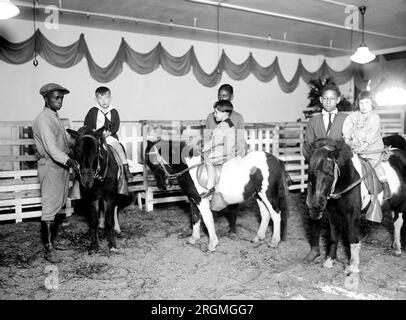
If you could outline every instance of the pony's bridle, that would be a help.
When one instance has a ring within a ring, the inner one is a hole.
[[[104,171],[102,175],[100,175],[101,167],[101,159],[103,159],[102,155],[101,154],[101,149],[102,145],[104,147],[102,142],[101,142],[95,137],[91,135],[87,134],[80,136],[80,138],[90,138],[97,143],[98,147],[96,157],[97,155],[97,167],[95,172],[93,176],[93,180],[98,180],[101,182],[104,180],[107,174],[108,168],[108,155],[106,158],[106,163]],[[79,164],[79,174],[81,181],[83,177],[81,173],[80,166]]]
[[[157,159],[157,161],[159,165],[165,174],[165,176],[169,179],[171,179],[174,175],[169,173],[167,169],[166,170],[166,165],[169,165],[161,155],[158,150],[156,146],[155,145],[151,148],[155,149],[153,151],[149,151],[146,155],[155,155]]]
[[[364,175],[341,191],[337,193],[334,193],[336,183],[340,174],[340,171],[338,165],[336,161],[330,158],[326,159],[334,161],[334,180],[332,185],[330,194],[327,197],[327,199],[338,199],[340,198],[342,194],[344,194],[352,189],[359,184],[364,180],[371,174],[372,174],[375,168],[379,165],[382,160],[382,155],[381,155],[377,163]],[[371,154],[391,151],[392,147],[382,149],[369,151],[361,153],[362,154]],[[327,150],[332,151],[328,147],[324,146]]]

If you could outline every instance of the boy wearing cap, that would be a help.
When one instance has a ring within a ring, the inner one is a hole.
[[[42,238],[45,248],[45,258],[52,263],[60,262],[60,260],[54,246],[54,242],[58,232],[59,224],[62,222],[63,216],[58,214],[61,208],[65,205],[68,194],[69,172],[69,167],[71,167],[76,171],[80,170],[77,162],[68,156],[69,148],[68,140],[65,129],[59,117],[58,112],[62,107],[64,95],[69,93],[69,90],[55,83],[48,83],[41,88],[39,92],[43,97],[45,102],[44,108],[35,119],[33,125],[33,134],[36,147],[39,155],[38,166],[38,176],[41,188],[41,202],[42,206],[41,225],[41,232]]]
[[[120,122],[119,112],[111,105],[111,91],[109,88],[101,86],[96,89],[95,93],[97,104],[88,111],[84,121],[84,125],[92,129],[97,130],[104,126],[105,128],[104,134],[107,144],[113,147],[119,156],[123,165],[124,173],[128,181],[132,178],[132,174],[130,172],[126,154],[124,148],[120,143],[118,139],[117,132],[119,130]]]

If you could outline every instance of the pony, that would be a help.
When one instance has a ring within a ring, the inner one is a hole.
[[[348,234],[348,241],[350,245],[350,264],[346,269],[347,275],[346,282],[347,286],[357,286],[359,279],[359,267],[360,261],[359,256],[361,247],[360,238],[360,226],[361,210],[369,205],[371,198],[359,173],[361,169],[361,164],[358,156],[354,155],[349,145],[342,141],[339,142],[327,139],[320,139],[310,144],[305,144],[303,151],[309,164],[308,175],[309,185],[307,204],[311,219],[320,219],[325,212],[330,226],[330,233],[327,257],[322,266],[330,269],[335,263],[338,239],[341,232],[340,227],[344,226]],[[377,196],[383,209],[395,211],[395,221],[403,221],[402,214],[406,209],[406,199],[404,195],[406,191],[406,152],[397,149],[392,151],[388,161],[381,162],[389,179],[389,183],[393,196],[382,203],[382,193]],[[395,222],[395,235],[393,245],[396,254],[400,255],[400,241],[398,228],[401,223]]]
[[[395,135],[390,135],[383,137],[383,142],[385,146],[389,146],[397,148],[401,150],[406,151],[406,140],[401,136],[397,134],[393,134]]]
[[[221,170],[221,174],[215,192],[221,192],[225,201],[230,205],[241,203],[254,196],[260,209],[261,219],[259,228],[253,241],[257,242],[265,239],[266,231],[271,217],[273,222],[273,231],[271,243],[271,247],[277,247],[281,239],[285,240],[286,234],[288,212],[286,174],[283,163],[272,155],[261,151],[249,152],[245,157],[238,157],[225,162]],[[215,230],[213,216],[210,206],[210,196],[205,188],[198,183],[197,172],[199,167],[202,163],[200,152],[193,143],[189,144],[185,141],[159,140],[153,141],[148,140],[145,152],[145,161],[156,179],[158,188],[165,190],[170,183],[171,179],[176,178],[181,188],[189,199],[192,218],[192,234],[188,241],[191,245],[200,239],[200,224],[202,219],[207,229],[209,237],[208,250],[213,252],[218,244],[218,240]],[[235,216],[233,224],[235,229]]]
[[[82,127],[77,131],[70,129],[66,130],[75,141],[73,147],[73,157],[78,163],[80,167],[79,173],[77,177],[80,183],[80,190],[82,199],[85,205],[90,211],[89,228],[91,244],[90,243],[89,254],[97,252],[99,247],[98,240],[99,217],[104,218],[100,215],[104,214],[105,221],[106,237],[110,251],[117,251],[116,242],[113,229],[115,222],[114,215],[118,197],[118,177],[119,165],[114,156],[112,148],[107,144],[103,135],[104,126],[96,131],[86,127]]]

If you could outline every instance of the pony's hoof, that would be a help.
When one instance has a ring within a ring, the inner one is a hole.
[[[88,252],[89,256],[90,255],[94,254],[98,252],[98,248],[90,248]]]
[[[124,234],[120,231],[121,232],[115,231],[115,236],[118,238],[123,238],[124,236]]]
[[[306,256],[304,259],[305,264],[306,263],[310,263],[311,262],[319,256],[320,256],[320,251],[317,249],[312,249]]]
[[[112,247],[109,249],[111,253],[117,253],[118,254],[120,252],[119,249],[116,248],[116,247]]]
[[[266,238],[264,237],[259,237],[257,234],[252,240],[253,243],[259,243],[257,242],[262,241]]]
[[[238,238],[236,233],[235,231],[233,232],[230,231],[227,235],[228,238],[232,240],[236,240]]]
[[[393,255],[397,257],[401,257],[402,251],[400,250],[398,251],[393,251]]]
[[[344,286],[347,290],[352,291],[358,290],[360,281],[360,277],[359,273],[351,273],[345,278],[344,282]]]
[[[323,264],[322,266],[325,268],[329,269],[333,268],[335,261],[334,259],[328,258],[327,258]]]
[[[214,252],[216,248],[217,244],[218,246],[218,241],[213,241],[213,242],[208,244],[208,248],[207,248],[209,252]]]
[[[196,243],[196,241],[200,240],[198,239],[193,238],[195,237],[190,237],[186,243],[193,245],[197,244]]]
[[[270,244],[270,247],[273,248],[277,248],[279,244],[280,240],[274,239],[273,238]]]

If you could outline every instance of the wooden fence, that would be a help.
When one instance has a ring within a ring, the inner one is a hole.
[[[0,127],[0,220],[14,220],[18,222],[26,218],[37,217],[41,216],[41,203],[39,182],[37,177],[35,147],[32,137],[31,121],[14,121],[8,122],[2,121]],[[133,193],[139,206],[144,208],[148,211],[153,210],[154,204],[185,200],[188,200],[177,185],[172,186],[168,191],[163,192],[157,188],[153,175],[145,165],[144,152],[148,138],[152,136],[166,135],[177,136],[183,139],[201,139],[204,135],[205,121],[122,121],[118,134],[120,140],[126,148],[133,179],[129,184],[129,191]],[[307,167],[302,152],[306,122],[284,122],[270,123],[246,123],[245,136],[249,151],[254,150],[263,150],[272,154],[285,162],[285,166],[291,180],[290,190],[297,190],[303,193],[307,186]],[[404,135],[404,116],[402,110],[377,110],[381,117],[381,127],[383,135],[396,134]],[[80,121],[71,121],[64,119],[65,127],[79,128],[84,123]],[[71,214],[73,209],[69,198],[66,209],[67,216]]]
[[[41,197],[40,186],[37,174],[37,157],[35,153],[36,149],[32,135],[32,121],[0,121],[0,217],[0,221],[13,220],[20,222],[24,219],[37,217],[41,217]],[[67,216],[71,216],[73,209],[69,197],[65,208],[63,209]],[[70,127],[70,121],[64,118],[62,121],[66,128]]]

